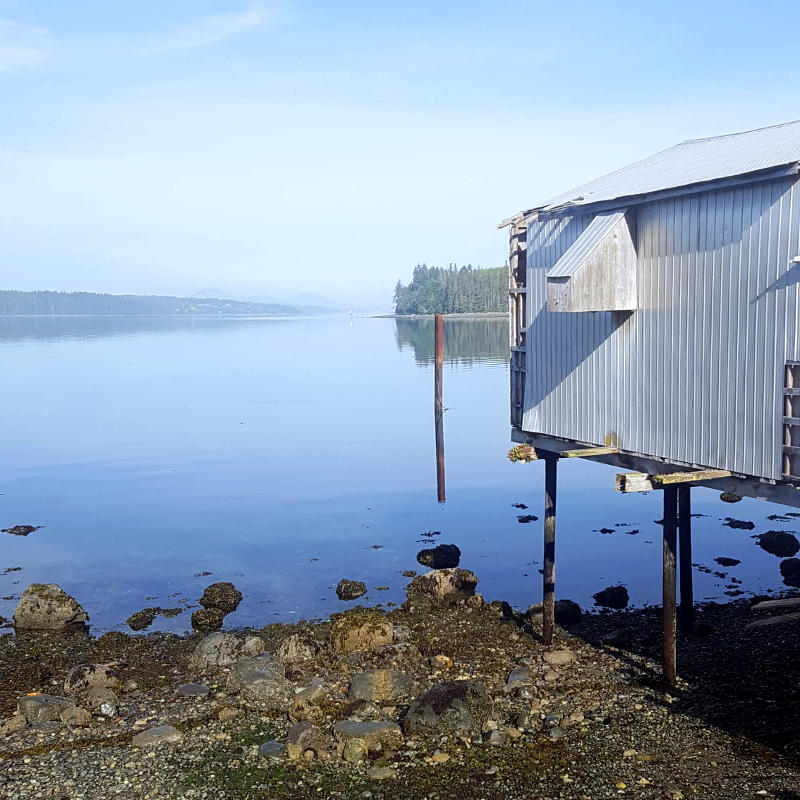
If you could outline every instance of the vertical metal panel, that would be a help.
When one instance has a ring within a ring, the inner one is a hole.
[[[636,208],[639,310],[632,312],[547,313],[544,276],[593,219],[588,215],[565,216],[531,223],[528,234],[528,380],[523,428],[528,431],[598,444],[615,435],[623,450],[693,465],[725,469],[773,479],[781,478],[783,368],[787,359],[800,360],[800,267],[790,263],[800,252],[800,202],[797,178],[784,179],[647,203]]]

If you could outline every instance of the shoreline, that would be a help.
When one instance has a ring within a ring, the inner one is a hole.
[[[775,798],[786,797],[800,784],[800,667],[797,663],[800,627],[789,618],[778,625],[750,626],[766,617],[742,600],[698,606],[695,634],[680,640],[678,687],[664,688],[659,667],[661,612],[655,607],[562,617],[552,648],[541,645],[541,622],[535,608],[524,614],[501,602],[485,603],[474,592],[473,574],[459,569],[431,571],[410,581],[405,606],[387,611],[357,606],[318,622],[277,623],[241,631],[192,635],[107,633],[95,639],[85,630],[0,636],[0,714],[7,716],[19,699],[36,692],[63,697],[91,711],[78,722],[43,721],[21,726],[19,714],[0,724],[0,787],[16,800],[61,786],[74,798],[110,797],[120,785],[129,798],[393,798],[464,798],[615,797],[629,789],[638,797],[738,798],[762,791]],[[105,716],[83,693],[66,693],[63,682],[77,664],[114,665],[109,685],[95,691],[113,703],[113,713]],[[433,690],[441,703],[451,703],[442,690],[475,692],[464,696],[472,717],[459,731],[448,727],[462,712],[414,728],[415,710]],[[261,664],[261,695],[237,673],[248,658]],[[234,659],[209,658],[209,640],[225,641]],[[143,732],[162,743],[140,744]],[[780,716],[769,711],[779,697]]]
[[[509,317],[509,312],[466,312],[464,313],[459,313],[441,314],[446,319],[499,319]],[[433,318],[437,315],[433,313],[429,314],[391,314],[371,315],[370,318],[379,319],[424,319]]]

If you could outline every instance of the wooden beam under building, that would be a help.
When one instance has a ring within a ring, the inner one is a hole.
[[[619,453],[619,449],[615,447],[604,447],[590,447],[578,449],[574,449],[561,451],[559,455],[564,458],[597,457],[607,455],[613,455]]]
[[[731,477],[732,473],[728,470],[712,469],[685,471],[662,474],[632,473],[618,473],[616,477],[616,491],[624,493],[651,491],[672,485],[697,483]]]

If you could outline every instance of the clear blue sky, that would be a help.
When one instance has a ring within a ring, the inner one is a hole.
[[[120,0],[0,0],[0,259],[3,288],[183,293],[214,287],[241,294],[315,292],[353,303],[388,305],[396,278],[408,279],[415,263],[501,265],[506,255],[505,236],[494,229],[500,218],[680,140],[800,119],[800,3],[794,2],[510,2],[240,2]]]

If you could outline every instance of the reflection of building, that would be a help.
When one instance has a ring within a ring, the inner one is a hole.
[[[485,361],[507,364],[509,356],[508,331],[508,320],[504,318],[472,318],[468,319],[446,318],[444,322],[444,360],[468,364]],[[434,317],[417,317],[406,319],[395,317],[395,333],[398,349],[413,348],[415,360],[418,364],[429,364],[434,362]]]
[[[552,488],[555,492],[555,458],[566,451],[639,471],[617,479],[621,491],[665,488],[665,537],[674,534],[676,485],[683,486],[681,517],[688,552],[688,486],[698,484],[800,506],[800,181],[800,122],[738,134],[685,142],[543,203],[509,219],[512,346],[511,422],[515,441],[528,443],[552,465]]]

